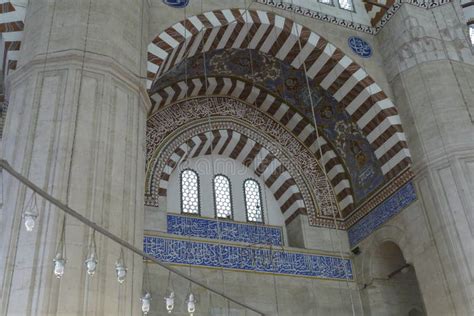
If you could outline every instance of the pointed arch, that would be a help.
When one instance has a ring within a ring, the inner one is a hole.
[[[238,9],[212,11],[191,17],[170,27],[156,37],[148,47],[148,87],[151,88],[154,81],[182,60],[200,53],[217,49],[240,48],[255,49],[272,55],[297,69],[301,69],[306,66],[308,77],[330,93],[346,110],[364,133],[368,141],[373,147],[378,158],[383,157],[382,172],[391,179],[397,175],[411,164],[411,157],[398,113],[394,105],[376,82],[356,63],[335,46],[308,28],[289,19],[270,12]]]

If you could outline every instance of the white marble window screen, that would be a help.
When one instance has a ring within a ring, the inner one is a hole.
[[[223,175],[216,175],[214,178],[214,197],[216,216],[219,218],[232,219],[232,204],[231,187],[229,179]]]
[[[199,180],[198,175],[194,170],[186,169],[181,174],[181,203],[182,213],[199,215],[200,211],[199,190]]]
[[[352,0],[338,0],[340,8],[351,11],[354,11],[353,3]]]
[[[249,179],[244,182],[244,190],[245,202],[247,217],[247,221],[252,222],[263,223],[263,215],[261,199],[260,186],[256,180]]]
[[[329,5],[333,6],[334,5],[333,0],[318,0],[318,2]]]

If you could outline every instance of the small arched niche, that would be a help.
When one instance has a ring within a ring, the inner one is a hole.
[[[399,246],[395,243],[391,241],[386,241],[381,243],[372,256],[370,265],[371,277],[370,285],[365,288],[371,315],[398,315],[421,316],[426,315],[421,293],[414,268],[411,264],[407,263]]]

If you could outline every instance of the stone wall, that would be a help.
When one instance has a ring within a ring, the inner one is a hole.
[[[382,231],[398,232],[406,244],[400,246],[408,262],[414,263],[427,311],[431,315],[471,315],[474,311],[473,273],[474,245],[472,230],[474,226],[474,198],[473,194],[474,156],[473,94],[474,72],[472,49],[468,40],[467,30],[458,1],[429,11],[412,6],[404,6],[385,26],[377,38],[387,67],[386,71],[402,121],[412,155],[419,202],[411,206]],[[419,225],[413,226],[415,218]]]

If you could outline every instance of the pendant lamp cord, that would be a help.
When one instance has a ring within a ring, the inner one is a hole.
[[[315,112],[315,106],[314,102],[307,72],[306,62],[301,60],[301,56],[302,55],[298,54],[299,63],[303,66],[305,81],[311,108],[311,112],[315,131],[316,135],[316,139],[320,156],[322,170],[326,179],[327,192],[334,192],[332,187],[330,187],[329,183],[329,179],[323,154],[322,147],[319,142],[320,138]],[[341,260],[341,262],[344,272],[347,289],[348,289],[351,303],[352,313],[354,315],[356,315],[354,302],[349,284],[349,275],[347,267],[345,263],[347,259],[345,257],[342,250],[341,244],[339,248],[339,253]],[[302,25],[297,24],[295,13],[291,10],[292,19],[294,23],[293,26],[294,27],[297,39],[299,51],[302,52],[301,36],[299,27]],[[336,216],[336,213],[333,209],[332,213],[335,229],[339,231],[339,227]],[[342,215],[339,207],[339,203],[336,200],[333,205],[339,214],[342,219]],[[291,0],[291,5],[294,6],[294,0]],[[336,193],[333,197],[336,199]]]

